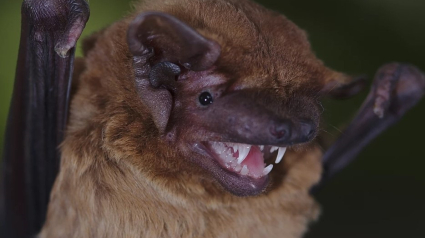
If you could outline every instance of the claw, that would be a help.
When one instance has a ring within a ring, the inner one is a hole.
[[[411,65],[396,63],[392,63],[383,66],[378,70],[370,92],[356,116],[341,136],[326,152],[323,158],[324,173],[319,186],[325,181],[341,170],[354,160],[363,148],[381,133],[394,124],[410,109],[419,102],[425,92],[425,75],[417,68]],[[318,191],[316,186],[312,191]]]
[[[401,116],[403,114],[419,101],[420,98],[424,95],[425,89],[425,76],[419,69],[414,66],[405,64],[395,63],[385,65],[379,69],[376,75],[375,80],[373,85],[375,97],[373,111],[379,118],[383,118],[386,112],[390,110]]]

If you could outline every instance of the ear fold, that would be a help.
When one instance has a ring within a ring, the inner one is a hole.
[[[366,87],[366,77],[364,76],[353,77],[342,73],[332,71],[327,77],[321,92],[323,95],[338,99],[343,99],[351,97],[357,94]]]
[[[164,13],[156,12],[147,12],[137,16],[130,25],[128,32],[128,42],[131,52],[135,55],[143,54],[142,49],[146,47],[152,47],[156,57],[160,57],[163,61],[167,61],[179,64],[190,70],[199,71],[209,68],[217,59],[220,54],[220,47],[217,43],[202,36],[189,26],[172,16]]]
[[[170,116],[173,101],[171,93],[168,91],[174,89],[175,78],[180,72],[180,66],[184,67],[189,70],[199,71],[208,69],[216,62],[220,54],[220,48],[219,44],[202,36],[191,27],[174,17],[165,13],[155,12],[147,12],[139,15],[130,23],[127,35],[127,41],[130,51],[133,55],[133,65],[135,72],[135,77],[136,85],[139,95],[144,103],[148,108],[160,133],[164,132]]]

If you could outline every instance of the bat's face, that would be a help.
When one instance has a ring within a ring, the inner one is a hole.
[[[167,130],[166,138],[182,148],[187,153],[185,157],[200,165],[216,178],[224,187],[233,193],[240,195],[252,195],[262,192],[267,185],[268,175],[271,171],[274,163],[279,163],[284,155],[287,148],[311,141],[315,137],[318,127],[321,109],[317,99],[320,92],[311,87],[317,79],[304,80],[307,85],[290,86],[303,80],[303,78],[283,79],[277,75],[252,73],[246,74],[238,72],[238,65],[232,66],[236,68],[225,72],[220,71],[220,65],[211,69],[200,72],[189,71],[181,73],[177,78],[177,85],[174,96],[174,104]],[[277,70],[288,70],[282,67]]]
[[[124,63],[113,66],[120,69],[107,73],[118,75],[130,70],[131,75],[126,76],[131,82],[123,87],[126,93],[136,91],[137,97],[129,100],[138,104],[130,107],[140,107],[144,125],[155,125],[160,139],[177,155],[179,170],[195,165],[206,176],[211,177],[231,193],[242,196],[253,195],[263,192],[268,184],[268,176],[274,165],[281,161],[287,148],[298,147],[313,140],[317,133],[321,110],[319,99],[326,82],[338,75],[325,67],[312,53],[304,32],[284,17],[260,7],[252,8],[253,3],[241,2],[239,6],[245,13],[237,13],[235,9],[225,8],[223,14],[224,21],[218,20],[211,11],[202,13],[203,19],[189,17],[181,7],[173,6],[174,17],[167,14],[153,12],[140,14],[129,23],[124,21],[117,32],[118,27],[112,27],[106,34],[118,40],[110,40],[106,49],[123,48],[122,36],[125,32],[130,52],[122,54]],[[146,115],[150,112],[153,123],[147,122]],[[104,67],[99,70],[110,70]],[[128,83],[125,79],[121,84]]]

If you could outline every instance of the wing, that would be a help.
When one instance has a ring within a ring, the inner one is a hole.
[[[323,164],[324,170],[320,184],[312,189],[315,191],[326,181],[353,161],[363,148],[381,133],[401,119],[405,113],[418,103],[425,93],[425,75],[418,69],[411,65],[394,63],[385,65],[378,70],[368,96],[359,110],[356,116],[340,137],[325,153],[323,159]]]
[[[89,9],[85,0],[24,0],[21,11],[22,16],[21,35],[16,75],[6,132],[0,199],[1,233],[5,237],[32,237],[40,230],[45,218],[50,191],[58,170],[60,159],[58,147],[63,138],[67,115],[69,92],[73,67],[74,47],[89,17]]]

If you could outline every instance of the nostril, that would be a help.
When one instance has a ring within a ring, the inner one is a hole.
[[[270,133],[277,139],[289,138],[290,136],[291,131],[290,126],[288,123],[282,123],[280,124],[271,126],[270,129]]]
[[[310,121],[304,121],[300,122],[300,131],[301,137],[303,137],[309,140],[314,136],[315,132],[315,125]]]

